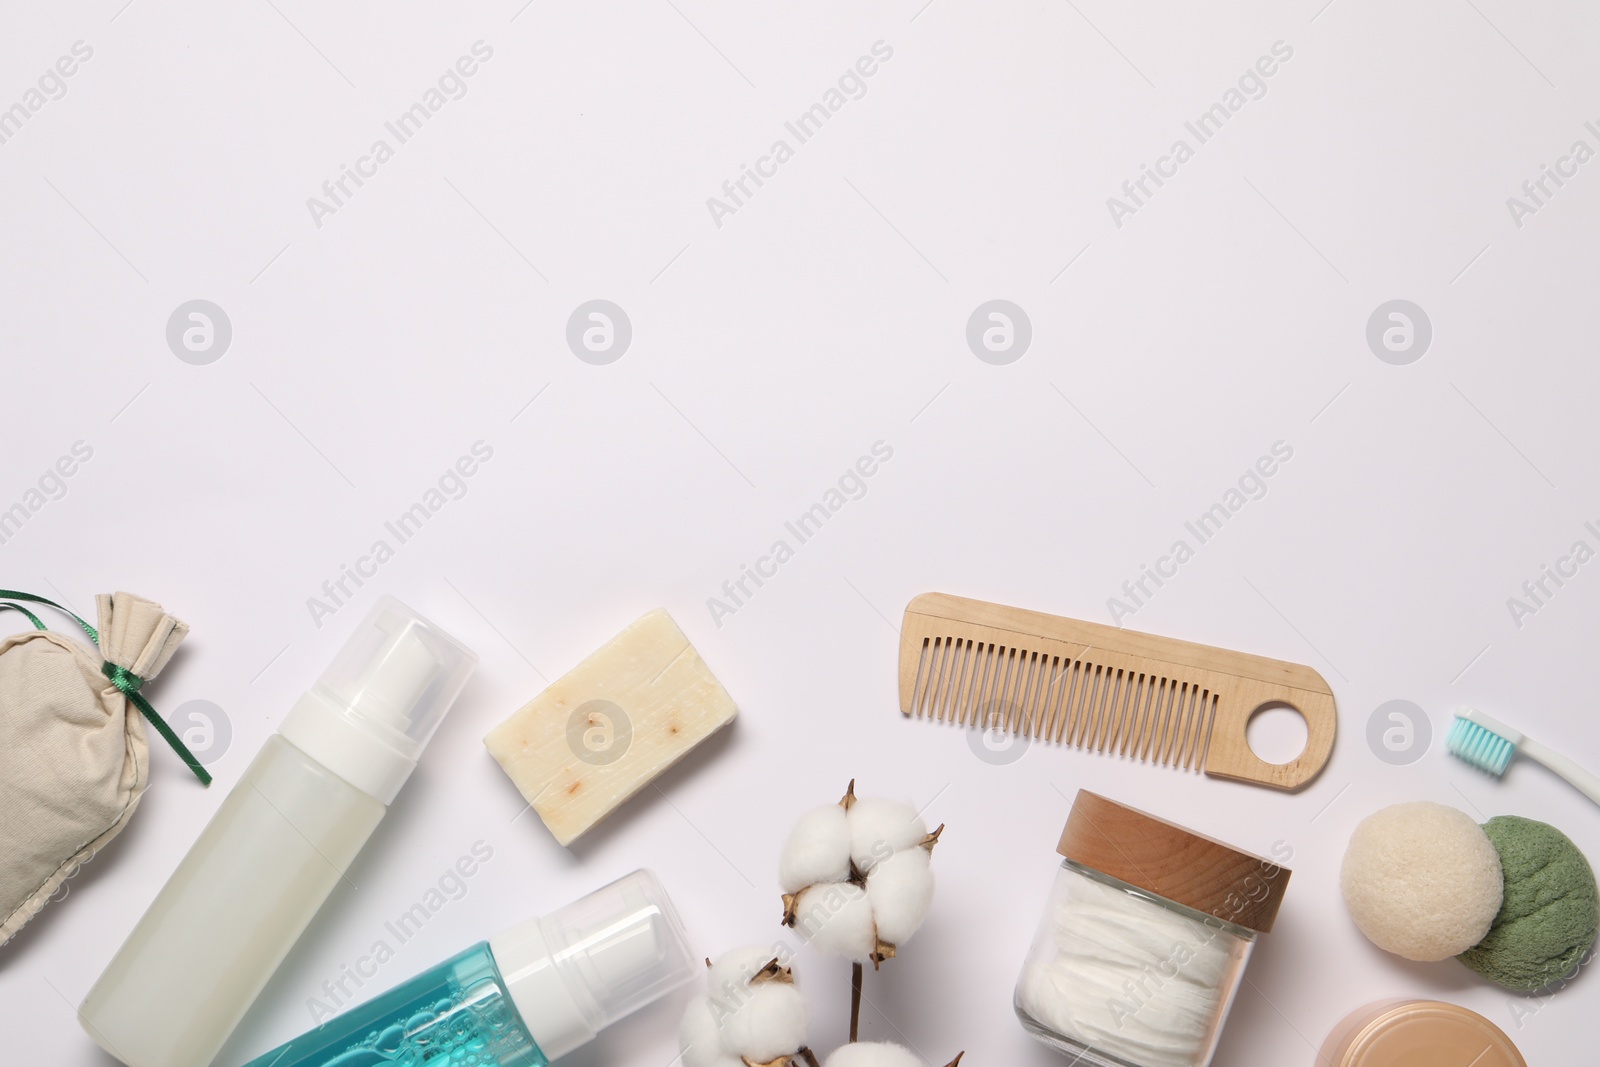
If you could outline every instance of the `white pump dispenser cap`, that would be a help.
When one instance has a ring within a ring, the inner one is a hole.
[[[395,598],[382,596],[317,682],[294,706],[279,731],[286,740],[357,788],[388,805],[415,767],[416,761],[476,667],[476,654]]]
[[[638,870],[547,917],[530,920],[489,939],[490,950],[509,989],[514,1006],[546,1059],[555,1060],[593,1039],[600,1030],[691,981],[701,970],[689,949],[682,924],[658,879],[648,870]]]

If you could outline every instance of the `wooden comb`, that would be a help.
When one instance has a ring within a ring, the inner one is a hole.
[[[1319,774],[1331,755],[1336,732],[1335,702],[1327,682],[1309,666],[939,593],[913,598],[904,615],[899,672],[900,708],[905,715],[1006,732],[1203,772],[1209,775],[1291,791],[1301,788]],[[1292,706],[1304,718],[1309,732],[1305,750],[1291,762],[1273,765],[1257,757],[1245,737],[1249,719],[1269,704]]]

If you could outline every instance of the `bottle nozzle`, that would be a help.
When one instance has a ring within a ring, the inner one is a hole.
[[[476,655],[442,630],[393,597],[382,597],[312,688],[285,721],[282,732],[291,741],[347,780],[387,803],[399,788],[477,665]]]
[[[691,981],[699,972],[680,921],[662,885],[650,871],[638,870],[547,917],[517,926],[490,940],[491,949],[521,1017],[546,1057],[553,1060],[594,1038],[602,1029]]]

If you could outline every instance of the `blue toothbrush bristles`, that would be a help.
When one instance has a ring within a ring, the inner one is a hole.
[[[1515,752],[1515,746],[1498,734],[1476,723],[1457,717],[1454,722],[1447,738],[1448,748],[1452,754],[1496,776],[1504,775]]]

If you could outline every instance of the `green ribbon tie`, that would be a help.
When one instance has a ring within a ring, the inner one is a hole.
[[[214,779],[176,733],[139,692],[146,681],[123,667],[105,660],[101,669],[106,678],[136,707],[203,784],[209,786]],[[96,629],[72,611],[47,599],[30,594],[0,589],[0,599],[18,600],[45,605],[56,609],[73,618],[98,648],[99,635]],[[10,609],[18,611],[28,618],[37,630],[47,630],[47,626],[30,610],[18,603],[0,603],[0,611]]]

